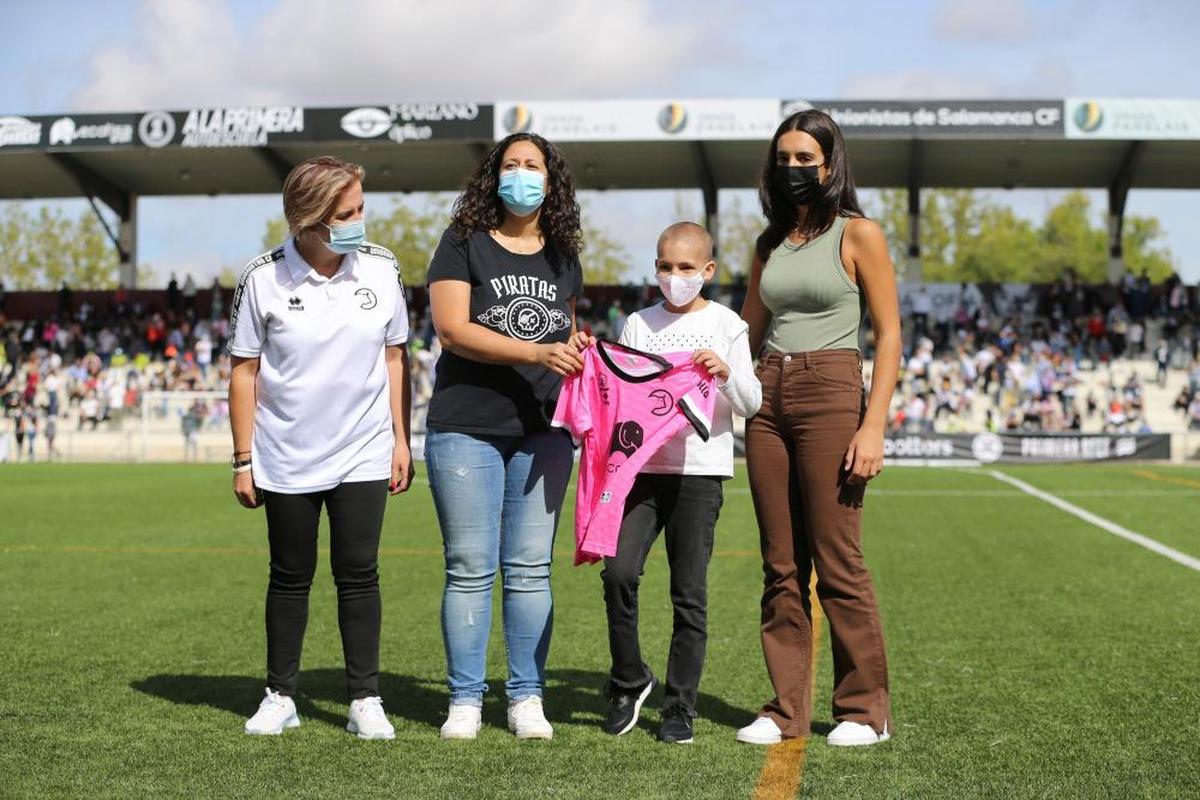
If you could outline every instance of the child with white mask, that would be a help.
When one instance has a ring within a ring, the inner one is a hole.
[[[706,442],[689,425],[659,449],[639,473],[627,499],[615,557],[606,558],[603,577],[612,664],[608,689],[609,707],[605,731],[618,736],[634,729],[642,706],[659,682],[641,656],[638,634],[638,586],[650,550],[659,533],[664,530],[674,612],[659,740],[674,743],[691,743],[698,691],[706,647],[707,566],[713,549],[716,523],[723,500],[722,482],[733,476],[733,412],[745,418],[756,414],[761,404],[761,390],[749,349],[747,324],[732,310],[700,295],[704,284],[713,279],[716,269],[711,236],[700,225],[683,221],[669,226],[658,239],[655,272],[665,301],[630,315],[619,340],[623,346],[654,354],[687,352],[714,377],[718,393],[711,433]]]

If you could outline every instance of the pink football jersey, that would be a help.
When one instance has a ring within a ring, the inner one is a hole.
[[[576,501],[576,564],[591,563],[616,554],[626,498],[642,465],[682,428],[689,424],[707,441],[718,390],[707,371],[691,362],[691,352],[658,355],[645,353],[603,340],[583,351],[584,369],[565,379],[552,424],[567,429],[582,447]]]

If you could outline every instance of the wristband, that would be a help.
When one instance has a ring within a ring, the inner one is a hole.
[[[245,462],[245,463],[233,467],[233,474],[239,474],[252,471],[252,466],[250,462]]]

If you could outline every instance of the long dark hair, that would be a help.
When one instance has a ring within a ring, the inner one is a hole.
[[[801,131],[813,137],[820,145],[828,170],[828,175],[810,206],[799,231],[808,239],[827,230],[838,216],[864,217],[859,203],[843,137],[838,126],[827,113],[814,109],[793,113],[779,125],[771,141],[761,175],[758,192],[760,204],[768,225],[756,240],[756,253],[764,263],[773,250],[781,244],[790,231],[797,228],[797,206],[790,196],[781,191],[776,180],[778,142],[783,134],[793,131]]]
[[[501,162],[507,149],[515,142],[530,141],[542,152],[548,172],[546,194],[540,210],[539,224],[549,260],[553,263],[560,257],[577,257],[582,247],[580,208],[575,197],[575,183],[568,165],[555,146],[540,135],[529,133],[515,133],[498,142],[478,164],[455,202],[452,213],[453,224],[462,235],[497,229],[503,222],[506,210],[497,192]]]

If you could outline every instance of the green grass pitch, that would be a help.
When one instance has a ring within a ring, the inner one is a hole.
[[[728,484],[710,576],[710,640],[694,746],[666,746],[653,740],[660,689],[637,731],[617,739],[601,732],[607,646],[598,569],[570,567],[572,496],[565,505],[554,574],[556,618],[545,707],[556,731],[553,742],[517,742],[504,728],[504,659],[498,612],[494,621],[484,730],[476,742],[441,742],[436,735],[447,701],[438,614],[442,577],[441,543],[426,483],[389,503],[382,553],[384,701],[398,732],[394,742],[363,742],[347,734],[335,601],[326,553],[314,587],[298,701],[303,726],[280,737],[247,737],[240,729],[262,695],[267,558],[263,515],[235,506],[226,468],[214,466],[4,465],[0,478],[0,797],[749,798],[765,754],[732,738],[769,693],[757,632],[761,572],[753,514],[744,474]],[[868,490],[864,546],[882,605],[891,669],[895,738],[881,746],[843,751],[827,747],[831,667],[826,631],[822,630],[814,735],[808,748],[800,796],[818,798],[1200,797],[1200,574],[1109,534],[977,471],[891,468]],[[1137,465],[1005,468],[1018,478],[1190,555],[1200,556],[1200,470]],[[670,616],[662,544],[657,545],[642,588],[642,642],[654,671],[664,671]]]

